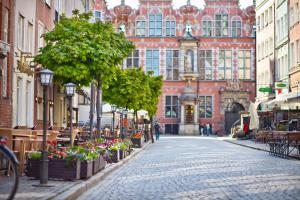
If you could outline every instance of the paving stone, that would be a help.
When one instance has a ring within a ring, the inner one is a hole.
[[[115,200],[120,199],[137,200],[146,199],[175,199],[173,200],[192,199],[220,199],[224,200],[239,199],[259,200],[274,199],[282,200],[291,199],[295,200],[300,199],[300,161],[278,158],[271,156],[266,152],[251,149],[221,141],[215,138],[197,137],[162,137],[161,140],[152,145],[147,148],[128,163],[109,175],[92,189],[82,194],[79,198],[80,200],[91,199]]]

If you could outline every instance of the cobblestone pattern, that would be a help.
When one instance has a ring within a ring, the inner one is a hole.
[[[252,199],[271,200],[295,200],[300,199],[300,162],[295,160],[288,160],[270,156],[267,152],[259,151],[232,144],[212,138],[190,137],[163,137],[160,141],[148,147],[130,162],[108,176],[101,182],[89,191],[79,197],[80,200],[94,199],[113,200],[121,200],[174,199],[182,200],[193,199],[220,199],[224,200],[229,199],[233,199],[254,200]]]

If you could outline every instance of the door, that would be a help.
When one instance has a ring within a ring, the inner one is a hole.
[[[179,125],[177,124],[165,124],[165,134],[167,134],[178,135],[179,133]]]
[[[228,135],[231,133],[231,128],[234,123],[238,120],[240,119],[240,115],[239,112],[226,111],[225,114],[225,132],[226,130],[225,134]]]
[[[244,111],[245,110],[243,106],[244,105],[242,105],[238,103],[234,102],[229,106],[228,107],[225,112],[225,134],[227,135],[231,133],[231,129],[233,124],[238,120],[240,119],[240,111]]]

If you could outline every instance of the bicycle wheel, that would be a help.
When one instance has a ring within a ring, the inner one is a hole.
[[[13,199],[16,193],[18,187],[19,179],[17,164],[17,162],[15,159],[14,155],[8,148],[4,146],[0,146],[0,199],[11,200]]]

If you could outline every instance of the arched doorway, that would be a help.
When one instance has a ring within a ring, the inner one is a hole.
[[[238,120],[240,119],[240,111],[244,111],[245,109],[243,105],[236,102],[232,102],[234,103],[228,105],[225,111],[225,127],[226,135],[230,134],[232,125]]]

